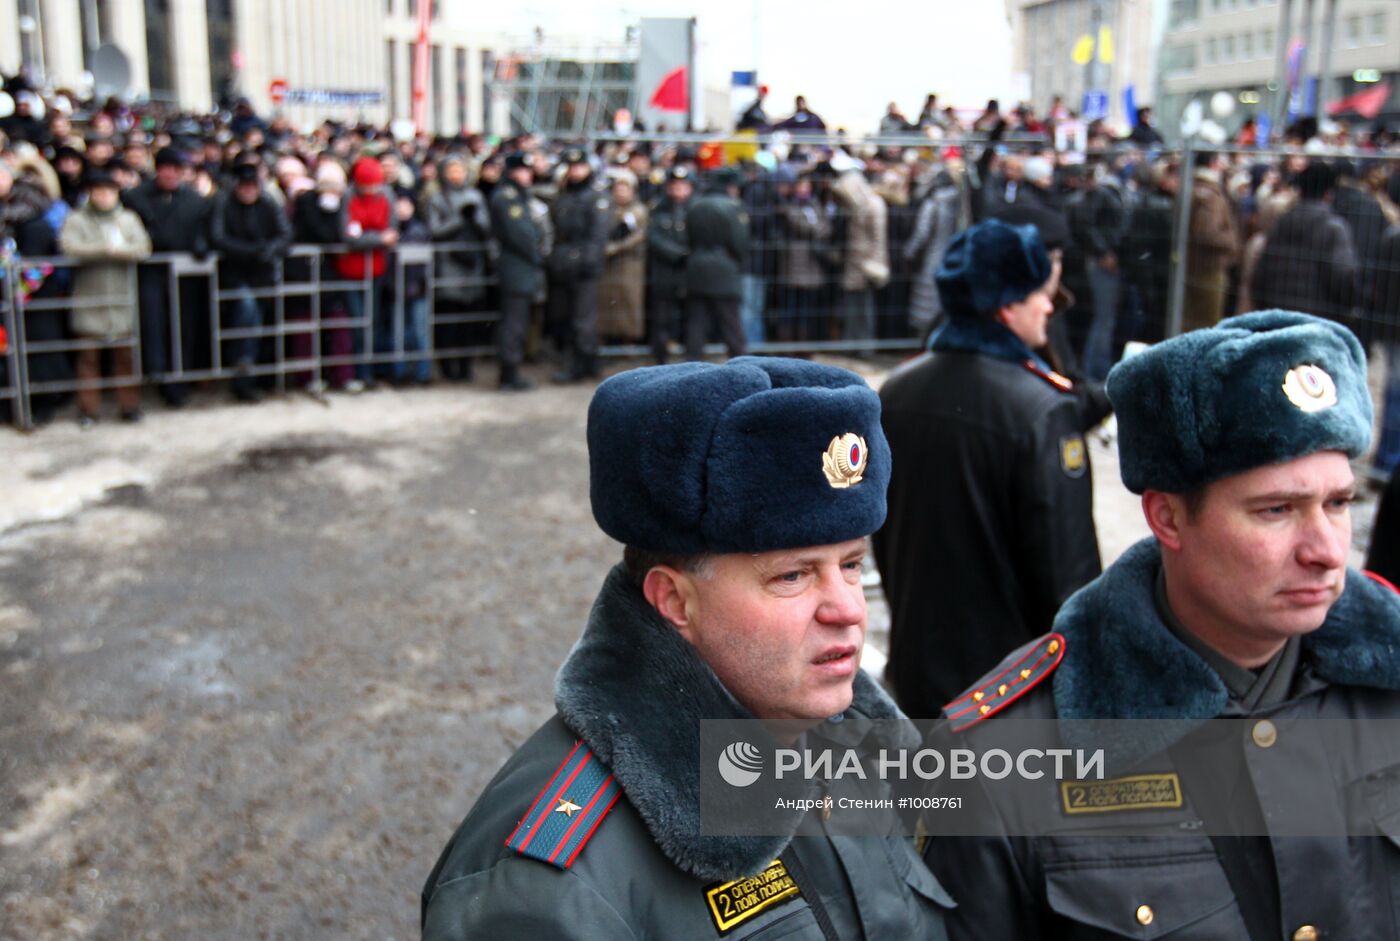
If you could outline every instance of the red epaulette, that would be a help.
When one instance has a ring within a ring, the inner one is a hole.
[[[1373,581],[1394,592],[1400,595],[1400,588],[1382,576],[1370,570],[1363,570],[1362,574]]]
[[[1042,367],[1032,359],[1027,359],[1022,363],[1025,369],[1044,380],[1062,392],[1068,393],[1073,391],[1074,385],[1071,380],[1055,371],[1046,369]]]
[[[1065,638],[1057,633],[1050,633],[1017,652],[1010,660],[1010,665],[994,670],[943,708],[953,732],[961,732],[1002,710],[1026,694],[1052,673],[1062,661],[1065,651]]]
[[[504,844],[518,853],[564,869],[569,868],[621,796],[621,788],[607,769],[580,740],[567,755]]]

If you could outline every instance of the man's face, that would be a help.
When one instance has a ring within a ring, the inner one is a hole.
[[[257,179],[247,181],[241,180],[235,184],[234,194],[238,201],[246,205],[251,205],[257,201],[262,191]]]
[[[688,201],[692,194],[693,190],[692,184],[687,180],[674,180],[667,183],[666,190],[669,197],[674,203],[684,203]]]
[[[687,625],[679,629],[730,692],[759,719],[818,721],[844,711],[850,704],[866,630],[866,603],[860,577],[866,547],[863,538],[837,544],[804,549],[715,556],[709,577],[688,576]]]
[[[165,191],[173,191],[179,186],[183,178],[183,168],[179,166],[170,164],[163,164],[157,167],[155,177],[158,187]]]
[[[569,164],[567,172],[568,180],[572,183],[577,183],[581,182],[589,177],[591,173],[591,168],[587,162]]]
[[[532,170],[528,167],[514,167],[509,174],[509,178],[519,187],[528,189],[533,183],[534,175]]]
[[[1351,534],[1350,504],[1356,487],[1348,458],[1342,452],[1328,451],[1230,476],[1210,484],[1194,517],[1180,512],[1180,549],[1172,553],[1174,579],[1168,584],[1173,607],[1204,611],[1217,629],[1261,648],[1319,628],[1343,589]]]
[[[998,313],[998,319],[1028,347],[1032,349],[1043,347],[1048,341],[1048,320],[1053,310],[1053,303],[1047,287],[1043,287],[1033,292],[1022,301],[1005,306]]]
[[[89,192],[89,199],[95,208],[104,212],[110,211],[116,207],[119,197],[119,189],[115,186],[104,185],[92,187]]]

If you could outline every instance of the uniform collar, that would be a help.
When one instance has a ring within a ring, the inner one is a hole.
[[[929,348],[935,351],[949,351],[970,352],[1013,363],[1032,362],[1045,371],[1051,371],[1051,367],[1008,328],[998,322],[972,316],[950,316],[939,330],[930,337]]]
[[[1053,679],[1054,702],[1066,741],[1081,747],[1091,747],[1092,720],[1150,719],[1175,721],[1143,723],[1141,738],[1125,749],[1146,756],[1170,745],[1194,724],[1224,715],[1231,694],[1219,675],[1166,626],[1155,604],[1155,581],[1161,565],[1160,547],[1151,536],[1132,546],[1120,559],[1066,602],[1056,619],[1054,629],[1066,638],[1066,654]],[[1359,572],[1348,569],[1343,593],[1320,628],[1302,638],[1300,656],[1319,679],[1328,683],[1400,691],[1400,596]]]
[[[661,850],[678,868],[704,879],[722,879],[759,871],[782,852],[806,813],[802,811],[774,811],[773,821],[782,820],[783,833],[763,836],[706,836],[701,834],[699,778],[700,722],[707,719],[740,720],[752,718],[675,628],[659,616],[619,566],[608,575],[591,612],[586,629],[556,676],[555,701],[561,718],[611,770]],[[904,734],[891,746],[917,746],[918,736],[887,695],[862,671],[856,675],[854,702],[844,715],[863,720],[894,720]],[[864,723],[841,722],[834,737],[843,740]],[[893,724],[886,721],[877,726],[882,732]]]

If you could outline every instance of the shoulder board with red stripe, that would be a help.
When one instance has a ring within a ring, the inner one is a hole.
[[[1072,392],[1075,386],[1071,380],[1055,371],[1044,368],[1032,360],[1028,359],[1023,362],[1023,367],[1033,374],[1041,378],[1062,392]]]
[[[567,755],[504,844],[518,853],[564,869],[569,868],[621,796],[621,788],[609,771],[580,740]]]
[[[1363,570],[1362,574],[1373,581],[1395,593],[1400,594],[1400,588],[1384,577],[1373,571],[1369,570]]]
[[[1005,662],[943,708],[953,732],[961,732],[994,715],[1022,697],[1052,673],[1062,661],[1065,651],[1065,638],[1057,633],[1051,633],[1015,652]]]

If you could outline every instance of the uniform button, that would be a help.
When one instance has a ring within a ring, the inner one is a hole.
[[[1144,926],[1149,925],[1153,922],[1155,915],[1153,910],[1149,905],[1143,904],[1138,907],[1136,911],[1136,918],[1139,923]]]
[[[1262,748],[1271,748],[1277,740],[1277,728],[1271,721],[1264,719],[1255,724],[1252,731],[1252,737],[1255,744]],[[1306,941],[1306,938],[1295,940],[1297,941]],[[1316,938],[1315,934],[1308,937]],[[1310,926],[1305,926],[1312,930]]]
[[[1311,925],[1303,925],[1296,930],[1292,936],[1293,941],[1318,941],[1320,934],[1317,928]]]

